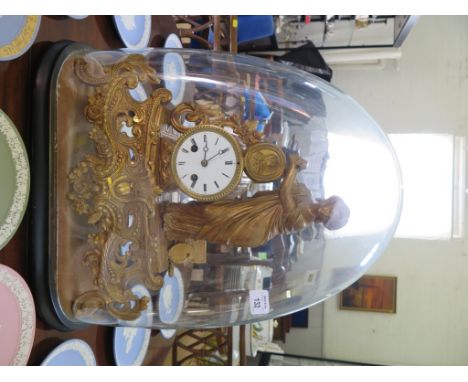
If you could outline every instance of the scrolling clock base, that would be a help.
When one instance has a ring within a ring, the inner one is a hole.
[[[170,100],[171,94],[159,86],[146,101],[135,101],[128,92],[141,83],[160,83],[154,72],[139,54],[123,58],[119,52],[109,53],[111,64],[104,66],[96,59],[87,56],[88,48],[77,43],[62,42],[53,45],[44,57],[36,79],[34,120],[41,123],[34,131],[32,157],[34,169],[31,228],[34,281],[41,316],[50,325],[63,331],[82,328],[81,318],[99,311],[105,315],[104,321],[111,325],[118,324],[120,320],[135,320],[149,302],[132,294],[130,288],[133,283],[142,281],[149,290],[157,291],[163,284],[163,274],[168,268],[167,247],[162,230],[158,204],[154,198],[162,192],[159,186],[159,157],[166,146],[159,138],[159,129],[166,115],[162,105]],[[120,129],[123,124],[136,136],[126,134]]]

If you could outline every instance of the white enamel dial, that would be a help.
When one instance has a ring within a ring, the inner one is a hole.
[[[181,190],[195,199],[209,201],[221,198],[232,192],[239,182],[243,169],[242,154],[239,146],[234,137],[217,127],[202,127],[191,130],[178,139],[172,158],[172,168],[174,177]]]

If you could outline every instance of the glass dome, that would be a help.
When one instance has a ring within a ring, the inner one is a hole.
[[[357,280],[380,256],[395,231],[401,208],[401,189],[398,163],[388,139],[373,119],[353,99],[325,81],[300,70],[254,57],[197,50],[148,49],[141,51],[96,51],[76,44],[64,50],[56,63],[51,87],[53,160],[53,205],[51,241],[52,294],[58,315],[66,322],[165,328],[229,326],[277,317],[311,306],[333,295]]]

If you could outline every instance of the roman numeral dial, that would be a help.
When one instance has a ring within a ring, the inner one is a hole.
[[[242,152],[236,138],[229,133],[220,128],[214,127],[198,127],[190,130],[181,136],[176,143],[172,157],[172,170],[175,181],[182,191],[195,199],[205,201],[219,200],[233,191],[239,183],[243,170],[243,161]]]

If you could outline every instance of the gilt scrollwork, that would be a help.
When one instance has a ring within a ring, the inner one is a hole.
[[[232,129],[233,133],[237,135],[242,142],[247,146],[262,142],[264,135],[256,130],[258,121],[254,120],[242,120],[240,116],[236,114],[232,115],[227,115],[220,110],[218,112],[216,108],[211,107],[205,103],[193,103],[195,104],[182,103],[173,110],[171,116],[171,123],[174,128],[182,134],[192,127],[197,127],[209,125],[218,127],[222,129],[228,128]]]
[[[74,302],[74,314],[91,314],[96,309],[103,309],[118,319],[135,320],[147,306],[146,298],[139,298],[131,292],[132,281],[141,280],[149,290],[159,290],[163,284],[162,272],[168,270],[167,246],[164,238],[156,197],[162,193],[158,165],[160,158],[160,127],[164,122],[165,114],[164,107],[171,99],[171,93],[163,88],[158,88],[144,101],[135,101],[129,91],[139,85],[159,83],[155,70],[150,67],[142,55],[130,55],[113,65],[103,66],[87,56],[75,59],[75,75],[85,84],[94,88],[84,111],[85,116],[92,125],[88,136],[94,147],[94,153],[85,155],[69,174],[69,188],[68,197],[75,212],[86,217],[88,224],[95,227],[95,232],[87,236],[91,249],[83,256],[83,263],[94,275],[94,289],[81,294]]]

